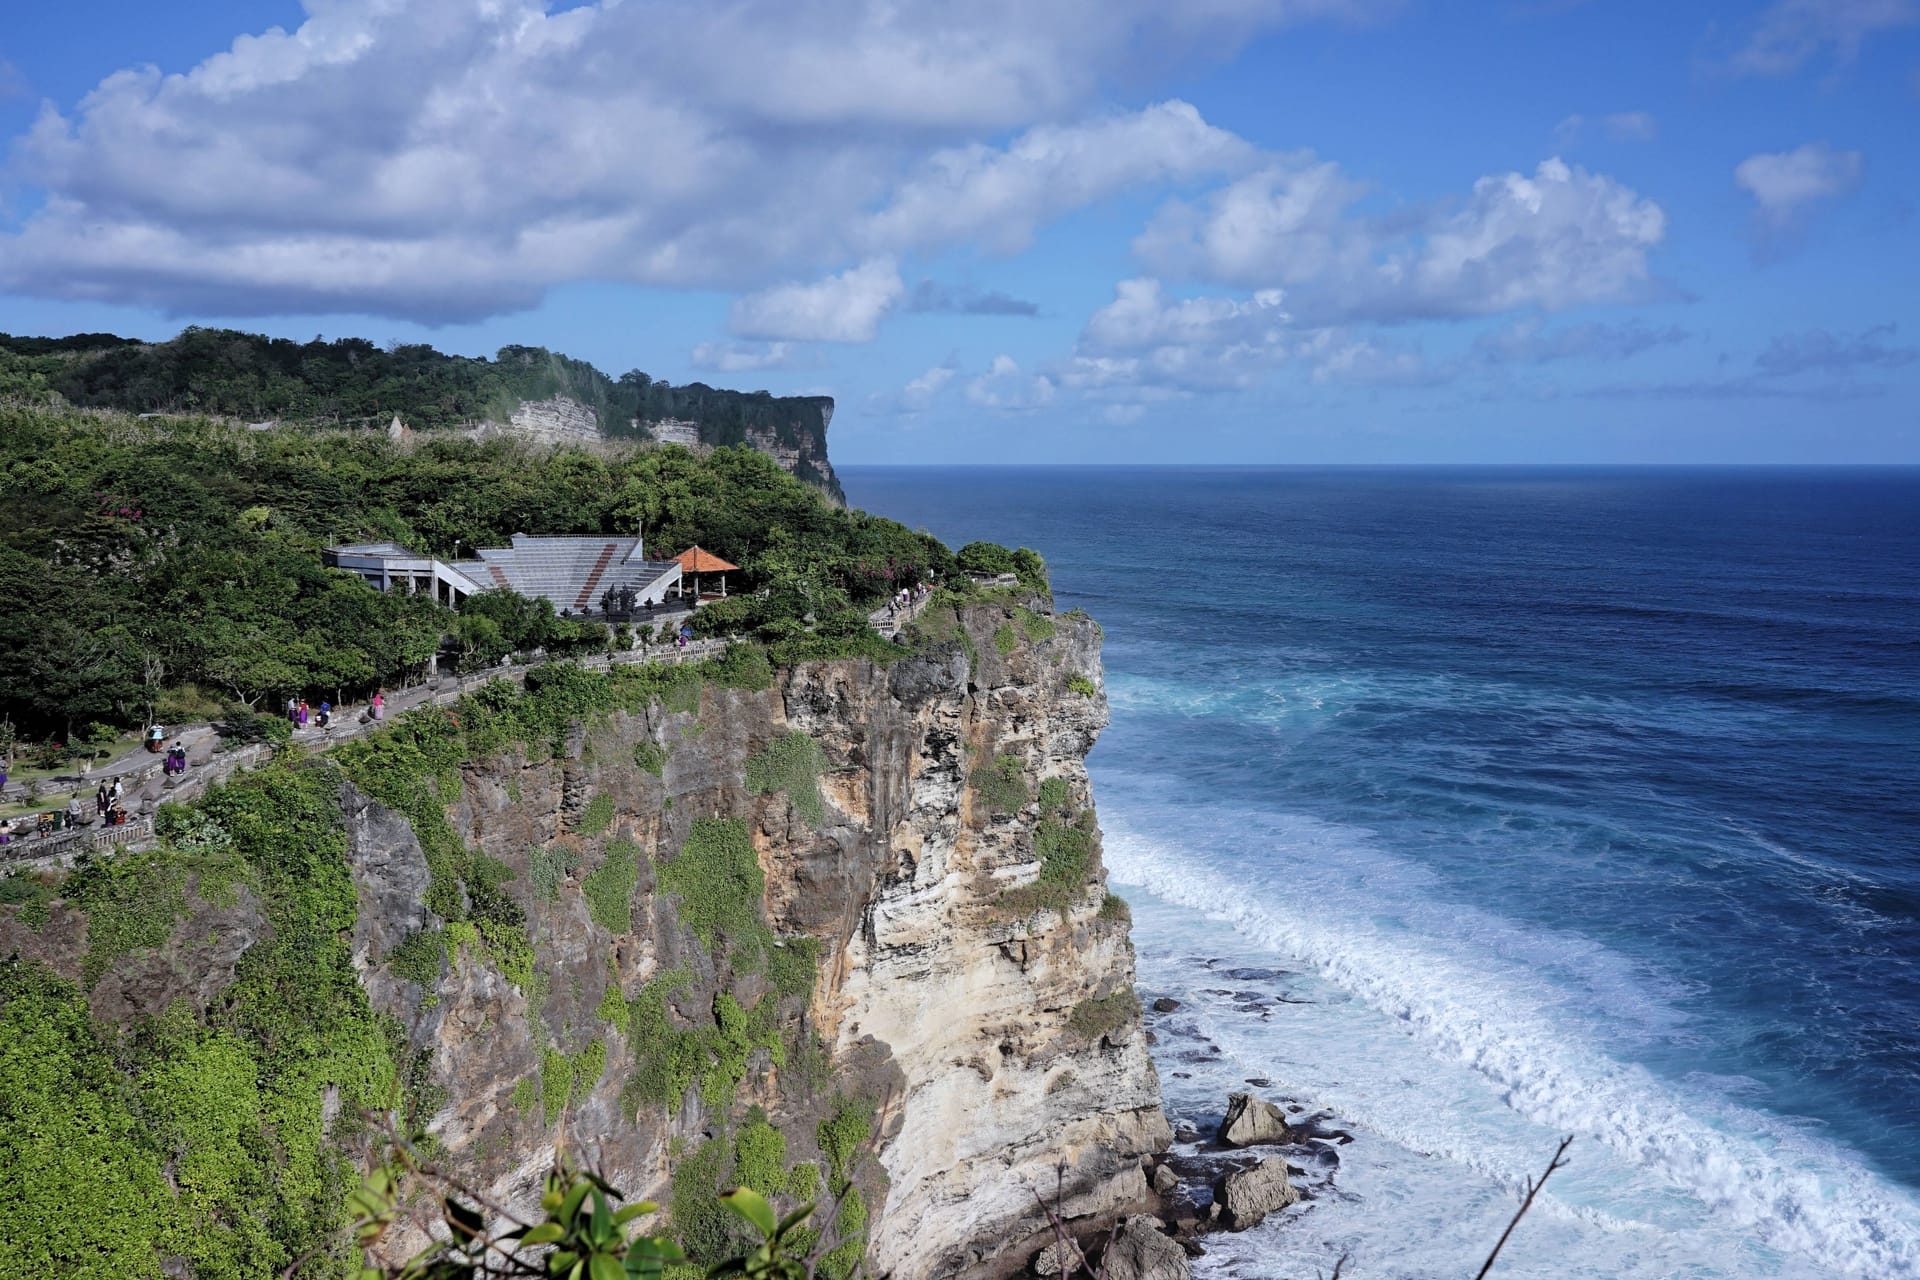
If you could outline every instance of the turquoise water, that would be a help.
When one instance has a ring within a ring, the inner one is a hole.
[[[1186,1004],[1156,1026],[1169,1109],[1200,1120],[1247,1077],[1348,1121],[1356,1134],[1329,1189],[1306,1210],[1215,1246],[1200,1275],[1309,1275],[1347,1253],[1349,1277],[1468,1276],[1559,1133],[1575,1133],[1574,1160],[1502,1259],[1504,1277],[1920,1277],[1920,471],[1307,469],[846,469],[851,501],[959,542],[982,536],[1046,553],[1062,607],[1083,606],[1104,624],[1113,724],[1091,759],[1113,880],[1135,904],[1142,989]],[[1281,977],[1226,978],[1252,965]]]

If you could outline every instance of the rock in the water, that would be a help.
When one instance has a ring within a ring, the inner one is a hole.
[[[1286,1123],[1284,1113],[1276,1106],[1246,1093],[1233,1093],[1219,1133],[1220,1141],[1232,1146],[1243,1147],[1265,1143],[1288,1143],[1294,1138]]]
[[[1077,1269],[1085,1265],[1084,1254],[1070,1241],[1063,1243],[1056,1241],[1046,1245],[1036,1255],[1031,1264],[1032,1272],[1041,1277],[1055,1276],[1070,1268]]]
[[[1159,1221],[1151,1216],[1139,1215],[1127,1219],[1105,1252],[1102,1267],[1106,1280],[1189,1280],[1190,1268],[1187,1252],[1176,1241],[1164,1234]]]
[[[1152,1007],[1156,1012],[1167,1013],[1178,1010],[1181,1006],[1180,1002],[1170,997],[1163,996],[1153,1000]]]
[[[1171,1196],[1179,1188],[1179,1178],[1169,1166],[1162,1164],[1155,1168],[1152,1175],[1151,1182],[1154,1190],[1162,1196]]]
[[[1221,1221],[1232,1231],[1243,1231],[1259,1224],[1269,1213],[1292,1204],[1300,1197],[1288,1179],[1286,1162],[1278,1157],[1266,1159],[1253,1168],[1228,1174],[1216,1188],[1216,1202],[1221,1208]]]

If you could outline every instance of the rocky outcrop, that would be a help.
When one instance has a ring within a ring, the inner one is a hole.
[[[1145,1215],[1136,1215],[1125,1220],[1102,1256],[1103,1280],[1190,1280],[1190,1263],[1186,1252],[1179,1243],[1166,1234],[1159,1219]]]
[[[549,444],[595,441],[601,438],[601,427],[594,409],[564,396],[556,396],[546,400],[523,402],[512,413],[509,425],[519,434]]]
[[[695,709],[619,712],[577,729],[554,755],[513,753],[469,764],[449,817],[462,842],[511,871],[505,890],[526,905],[537,1000],[475,948],[457,949],[427,987],[395,979],[389,959],[411,936],[440,927],[424,910],[426,861],[407,825],[357,794],[343,796],[362,915],[354,946],[371,997],[411,1032],[447,1102],[429,1126],[454,1166],[504,1202],[525,1203],[558,1143],[589,1151],[618,1186],[666,1200],[670,1168],[709,1141],[723,1142],[754,1106],[783,1134],[789,1162],[821,1161],[820,1124],[859,1098],[880,1137],[875,1161],[857,1181],[873,1209],[868,1256],[876,1274],[904,1279],[1011,1276],[1025,1268],[1049,1229],[1033,1195],[1041,1188],[1071,1223],[1092,1229],[1153,1203],[1140,1158],[1171,1140],[1132,992],[1132,955],[1122,914],[1108,910],[1084,758],[1106,720],[1094,623],[1050,616],[1042,598],[1010,653],[994,639],[1018,623],[1013,609],[977,608],[959,620],[967,636],[883,666],[851,659],[786,669],[766,691],[707,688]],[[758,906],[777,938],[812,941],[820,956],[811,992],[788,1001],[728,947],[703,946],[661,869],[710,833],[712,820],[742,821],[765,884]],[[784,1062],[753,1049],[733,1107],[696,1085],[667,1107],[634,1099],[651,1048],[607,1008],[649,998],[666,981],[665,1027],[710,1028],[722,998],[750,1010],[772,995],[781,1014]],[[818,798],[748,788],[750,762],[796,733],[818,751]],[[1077,882],[1036,898],[1038,830],[1070,810],[1088,858]],[[548,1124],[524,1104],[559,1054],[592,1057],[597,1071]],[[639,851],[623,910],[585,884],[612,860]],[[795,1058],[813,1036],[831,1057],[811,1082]],[[666,757],[658,776],[634,762],[655,750]]]
[[[311,903],[284,883],[248,880],[237,862],[157,859],[151,884],[126,877],[91,915],[22,881],[0,905],[0,947],[82,984],[100,1021],[124,1029],[175,1005],[211,1019],[276,921],[318,910],[392,1042],[412,1118],[429,1133],[437,1164],[496,1204],[532,1211],[543,1174],[562,1148],[632,1195],[673,1202],[672,1231],[697,1232],[679,1210],[711,1209],[721,1186],[752,1178],[782,1207],[840,1199],[840,1229],[858,1236],[830,1275],[848,1275],[863,1245],[874,1276],[995,1280],[1024,1271],[1052,1233],[1037,1191],[1094,1252],[1115,1224],[1144,1275],[1160,1276],[1159,1246],[1132,1221],[1158,1204],[1142,1160],[1171,1141],[1135,995],[1126,913],[1107,897],[1085,757],[1107,720],[1095,625],[1035,599],[920,617],[939,637],[888,664],[848,659],[739,675],[535,669],[528,688],[552,681],[557,699],[534,707],[505,684],[487,685],[468,706],[429,707],[262,783],[234,821],[281,821],[279,804],[314,804],[299,821],[349,872]],[[347,1104],[335,1082],[306,1122],[352,1161],[367,1156],[353,1125],[327,1131]],[[381,1246],[402,1258],[423,1242],[415,1226],[397,1225]],[[726,1221],[711,1226],[708,1257],[727,1247]]]
[[[1299,1193],[1289,1182],[1286,1161],[1277,1157],[1263,1159],[1257,1166],[1226,1174],[1215,1190],[1222,1224],[1232,1231],[1244,1231],[1258,1225],[1269,1214],[1296,1202]]]
[[[1229,1096],[1229,1104],[1219,1131],[1219,1140],[1230,1146],[1242,1148],[1260,1144],[1285,1144],[1295,1140],[1286,1122],[1285,1114],[1279,1107],[1246,1093],[1234,1093]]]

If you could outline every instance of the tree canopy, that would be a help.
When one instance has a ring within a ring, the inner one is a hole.
[[[44,733],[92,720],[131,723],[185,685],[236,702],[366,688],[424,661],[448,632],[479,653],[556,640],[579,644],[592,639],[506,605],[477,598],[459,621],[423,597],[383,596],[353,575],[324,568],[319,552],[330,543],[391,539],[445,559],[524,534],[644,534],[649,555],[670,555],[697,543],[743,567],[736,588],[765,594],[730,630],[766,627],[775,641],[805,625],[845,635],[864,628],[864,613],[897,586],[951,573],[954,557],[936,538],[836,504],[749,447],[720,447],[704,455],[677,446],[577,449],[432,434],[401,443],[367,432],[258,432],[201,418],[151,418],[0,403],[0,714]]]
[[[395,344],[384,348],[359,337],[300,342],[231,330],[190,327],[172,340],[149,344],[106,334],[83,334],[65,338],[0,336],[0,395],[60,396],[73,405],[134,412],[184,413],[329,426],[383,427],[397,414],[411,427],[428,430],[507,420],[521,403],[565,396],[593,409],[606,435],[646,437],[648,424],[671,419],[696,423],[702,444],[742,444],[751,432],[800,450],[803,477],[834,490],[811,460],[825,455],[825,431],[834,406],[830,396],[776,397],[767,392],[717,389],[698,382],[677,387],[636,370],[612,378],[590,364],[540,347],[514,345],[501,348],[493,359],[445,354],[426,344]]]

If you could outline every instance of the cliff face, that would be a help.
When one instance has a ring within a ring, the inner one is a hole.
[[[826,434],[833,415],[834,402],[825,396],[785,400],[789,407],[778,423],[749,421],[744,425],[679,418],[644,419],[636,417],[623,425],[628,433],[684,446],[746,444],[773,457],[785,470],[819,487],[842,503],[845,497],[827,454]],[[590,406],[561,394],[549,398],[519,403],[506,423],[487,422],[468,427],[468,434],[478,439],[505,432],[549,445],[590,443],[608,437],[598,413]]]
[[[1107,719],[1095,624],[1032,608],[978,606],[944,619],[950,639],[885,667],[850,659],[773,671],[771,681],[682,680],[616,707],[550,719],[518,740],[486,737],[491,694],[455,711],[421,711],[383,758],[376,738],[349,748],[317,795],[340,810],[353,905],[350,961],[373,1012],[397,1029],[396,1062],[439,1159],[458,1176],[511,1206],[530,1208],[558,1147],[597,1168],[630,1193],[673,1202],[669,1230],[695,1244],[724,1245],[727,1225],[711,1198],[724,1185],[755,1184],[785,1206],[840,1197],[839,1231],[861,1234],[875,1273],[900,1278],[1013,1275],[1046,1240],[1033,1190],[1052,1195],[1063,1161],[1065,1216],[1092,1224],[1149,1201],[1140,1158],[1171,1140],[1139,1016],[1124,909],[1106,896],[1084,758]],[[100,1025],[138,1028],[158,1008],[219,1024],[225,993],[284,918],[246,887],[203,895],[198,872],[173,882],[178,904],[143,945],[109,955],[83,902],[0,907],[0,946],[80,983]],[[376,762],[403,762],[445,733],[466,734],[461,762],[420,772],[422,790],[387,792]],[[352,1153],[367,1139],[329,1084],[313,1132]],[[846,1276],[861,1250],[854,1242],[822,1274]],[[449,857],[470,862],[462,880],[445,878]],[[258,882],[283,904],[287,886]]]
[[[1014,631],[1014,613],[986,608],[963,619],[975,665],[957,644],[882,667],[849,660],[787,669],[763,692],[707,688],[699,707],[614,716],[570,737],[560,755],[537,761],[516,753],[469,764],[451,819],[462,840],[504,863],[529,893],[529,928],[544,995],[538,1010],[491,965],[455,963],[426,988],[395,977],[381,959],[424,927],[427,865],[406,823],[363,797],[349,798],[353,866],[362,901],[355,951],[375,1006],[411,1026],[449,1100],[431,1124],[447,1152],[505,1200],[525,1200],[559,1141],[601,1160],[617,1184],[666,1199],[672,1157],[739,1121],[743,1105],[764,1108],[793,1162],[824,1160],[820,1128],[856,1098],[882,1133],[877,1165],[854,1179],[876,1207],[869,1254],[879,1273],[902,1278],[1011,1274],[1042,1242],[1032,1188],[1052,1189],[1064,1158],[1068,1216],[1104,1215],[1148,1198],[1139,1158],[1170,1140],[1132,994],[1132,950],[1095,858],[1052,907],[1034,910],[1002,896],[1036,880],[1039,794],[1077,814],[1091,806],[1083,758],[1107,720],[1094,623],[1063,619],[1039,642]],[[742,820],[764,883],[763,916],[789,952],[813,939],[820,953],[810,990],[784,1007],[784,1062],[767,1043],[749,1050],[740,1093],[730,1108],[710,1087],[636,1106],[633,1086],[660,1047],[607,1007],[647,1000],[669,974],[668,1024],[698,1030],[726,995],[747,1011],[779,998],[778,984],[691,935],[678,858],[708,856],[714,820]],[[553,1054],[602,1056],[555,1126],[531,1124],[512,1098],[536,1078],[549,1105]],[[611,927],[591,879],[633,845],[646,854],[633,867],[630,928]],[[792,789],[769,793],[759,760],[805,741],[815,763],[779,775]],[[809,1081],[799,1060],[815,1035],[831,1057]],[[635,765],[666,753],[659,777]],[[543,902],[537,888],[571,865]],[[805,790],[817,767],[818,802]]]
[[[1052,1197],[1063,1164],[1065,1216],[1089,1227],[1147,1204],[1139,1157],[1171,1139],[1140,1022],[1124,906],[1106,896],[1084,757],[1107,720],[1096,627],[1036,599],[923,620],[946,638],[888,666],[846,659],[745,676],[683,668],[602,676],[546,667],[539,698],[492,684],[455,708],[422,709],[383,732],[207,797],[202,818],[174,819],[166,848],[0,900],[0,950],[76,985],[67,997],[0,966],[0,1011],[37,1025],[27,1003],[82,999],[104,1046],[135,1046],[130,1077],[153,1106],[154,1079],[177,1080],[175,1055],[256,1045],[245,1088],[274,1088],[280,1120],[254,1132],[245,1106],[219,1159],[232,1189],[275,1185],[287,1133],[317,1145],[305,1168],[369,1151],[360,1112],[393,1100],[375,1061],[390,1061],[438,1162],[497,1201],[529,1210],[558,1149],[632,1193],[673,1202],[666,1229],[711,1256],[728,1247],[728,1222],[711,1197],[743,1181],[787,1206],[840,1201],[826,1277],[848,1276],[863,1246],[876,1273],[905,1280],[1018,1273],[1047,1238],[1033,1191]],[[155,1138],[110,1149],[152,1163],[144,1214],[180,1215],[162,1182],[211,1155],[162,1108],[124,1121]],[[362,992],[289,1040],[277,1031],[323,1006],[289,998],[329,973]],[[264,1206],[242,1198],[189,1240],[224,1240]],[[338,1212],[341,1191],[316,1175],[301,1185],[319,1229]],[[185,1114],[233,1092],[229,1077],[211,1075],[179,1096]],[[401,1229],[387,1243],[402,1258],[421,1238]],[[112,1110],[126,1090],[106,1084],[97,1104]]]

